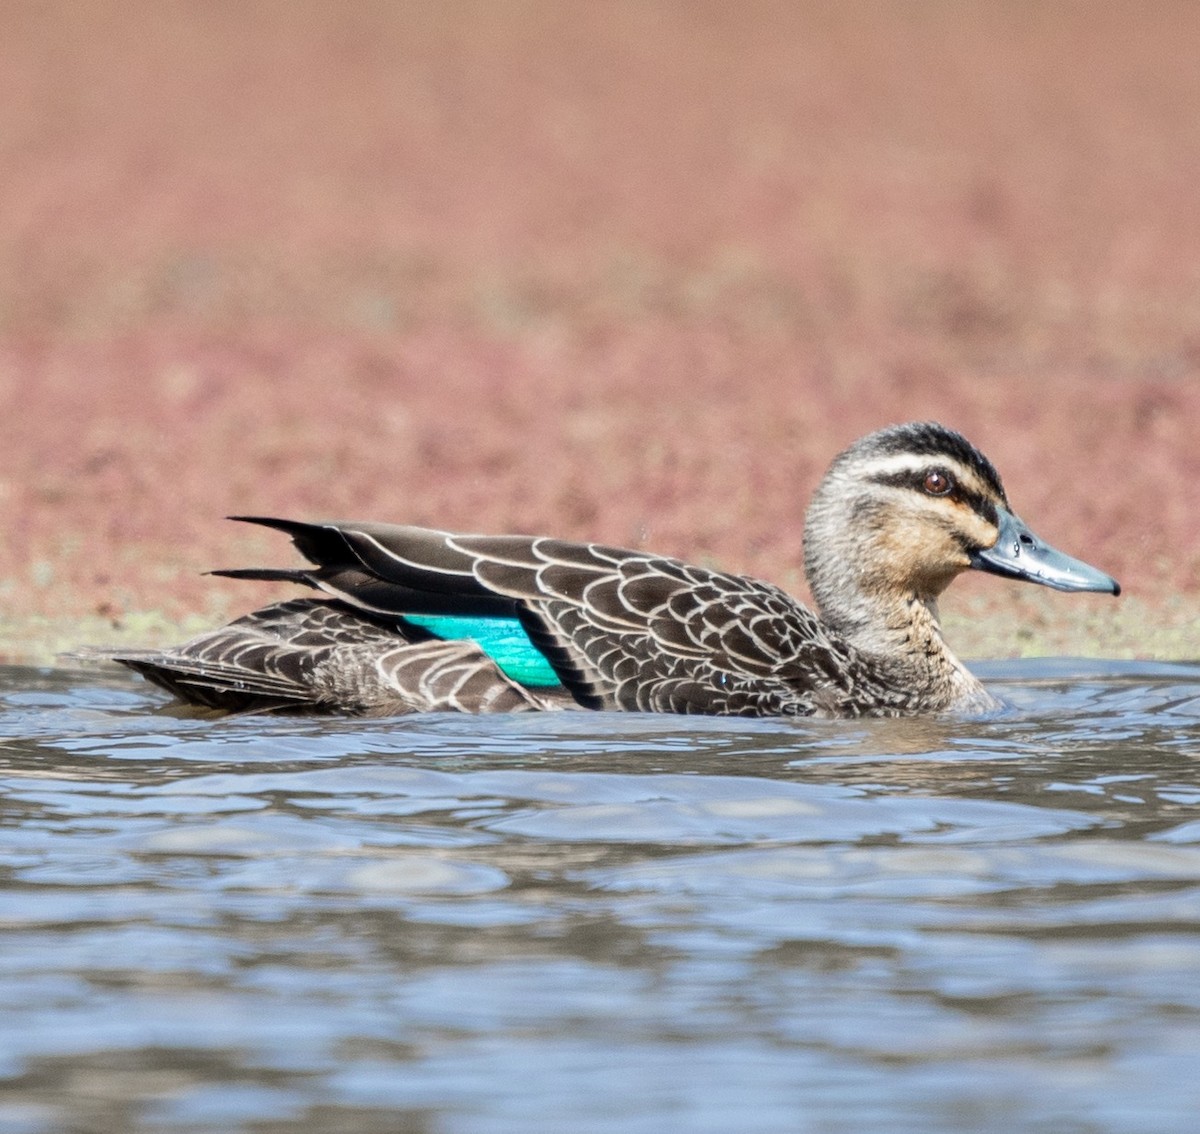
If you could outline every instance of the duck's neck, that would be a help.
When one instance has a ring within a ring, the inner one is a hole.
[[[897,527],[884,505],[860,492],[854,481],[835,466],[820,485],[807,514],[804,541],[806,577],[824,621],[833,633],[863,655],[888,684],[911,691],[924,708],[983,706],[995,704],[944,642],[938,616],[937,598],[957,572],[948,569],[940,575],[921,571],[922,564],[913,552],[914,538],[885,538],[879,534]],[[866,538],[874,530],[877,538]]]
[[[831,608],[822,604],[822,616],[832,630],[861,653],[877,659],[882,667],[901,670],[905,681],[911,688],[924,690],[930,697],[946,706],[992,703],[982,686],[946,644],[941,630],[936,597],[907,592],[884,596],[855,594],[850,602],[843,589],[837,604]]]

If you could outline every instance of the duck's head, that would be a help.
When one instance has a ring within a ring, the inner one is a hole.
[[[826,619],[849,630],[872,619],[880,606],[914,598],[931,603],[957,575],[970,568],[1068,591],[1120,592],[1115,579],[1047,545],[1012,513],[998,473],[986,457],[959,434],[936,423],[915,423],[886,428],[863,438],[835,458],[812,500],[805,526],[805,566],[814,596]]]

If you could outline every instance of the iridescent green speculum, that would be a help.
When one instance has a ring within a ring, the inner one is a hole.
[[[547,659],[532,643],[518,620],[502,617],[407,614],[404,620],[425,630],[435,637],[445,640],[470,640],[476,642],[508,677],[524,686],[541,688],[559,686],[560,681]]]

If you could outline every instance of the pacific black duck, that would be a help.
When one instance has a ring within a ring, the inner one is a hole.
[[[120,652],[109,655],[186,701],[234,711],[316,711],[377,715],[444,710],[492,712],[572,708],[704,714],[850,716],[986,710],[996,703],[943,642],[936,599],[958,574],[971,568],[1064,590],[1120,593],[1115,579],[1044,544],[1012,512],[993,464],[959,434],[932,422],[887,427],[856,442],[833,461],[808,510],[804,532],[805,566],[818,615],[772,584],[640,551],[526,536],[465,535],[377,523],[313,523],[258,517],[235,517],[285,531],[310,565],[293,569],[247,569],[215,572],[229,577],[299,583],[320,595],[274,604],[169,650]]]

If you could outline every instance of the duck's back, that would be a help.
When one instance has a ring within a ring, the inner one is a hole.
[[[758,716],[906,712],[908,697],[897,695],[893,675],[829,633],[817,616],[775,585],[626,549],[527,537],[460,536],[405,526],[269,522],[288,531],[314,568],[226,572],[239,577],[286,579],[319,588],[327,599],[277,605],[166,653],[116,656],[179,694],[211,704],[276,693],[283,708],[303,705],[305,680],[313,684],[307,707],[352,711],[395,711],[448,708],[482,711],[574,705],[592,709]],[[506,631],[510,645],[502,657],[487,638],[462,628],[473,617]],[[430,697],[429,667],[437,665],[448,685],[456,666],[462,686]],[[513,658],[513,636],[528,643],[529,659]],[[551,679],[524,677],[538,667]]]

